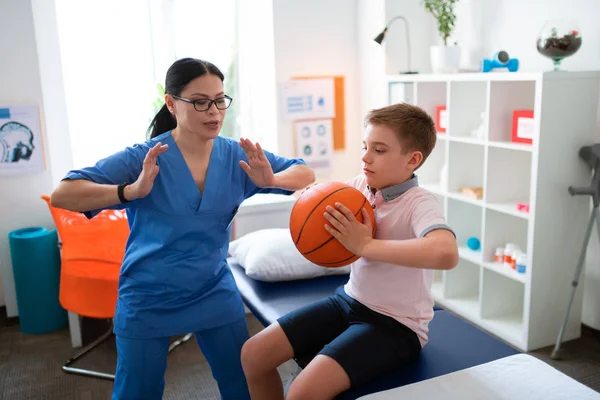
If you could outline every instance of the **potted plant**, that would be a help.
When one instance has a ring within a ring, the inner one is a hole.
[[[431,46],[430,51],[431,63],[433,71],[437,73],[457,72],[460,66],[461,48],[455,43],[449,46],[448,42],[454,29],[456,18],[454,7],[458,0],[424,0],[424,5],[426,10],[433,15],[437,22],[437,29],[443,44]]]

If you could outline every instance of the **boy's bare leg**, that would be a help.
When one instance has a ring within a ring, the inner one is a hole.
[[[337,361],[325,355],[317,355],[306,367],[292,383],[287,394],[286,400],[302,400],[306,399],[317,400],[321,400],[332,399],[339,394],[350,388],[351,384],[350,380],[347,374]]]
[[[251,398],[255,400],[281,400],[284,398],[283,389],[283,385],[277,369],[283,363],[293,358],[293,350],[285,334],[277,322],[272,324],[249,339],[243,346],[241,356],[242,364],[247,381]]]

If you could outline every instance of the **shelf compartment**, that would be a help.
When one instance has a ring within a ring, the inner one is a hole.
[[[484,268],[521,283],[526,283],[526,275],[518,272],[507,266],[501,263],[498,264],[493,262],[485,262],[483,264]]]
[[[522,283],[488,269],[484,268],[482,274],[481,317],[484,327],[488,327],[492,328],[495,334],[508,341],[514,343],[521,343],[523,339],[523,334],[524,326],[523,322],[524,298],[525,287]]]
[[[489,148],[488,157],[488,164],[486,184],[484,196],[487,207],[496,211],[509,214],[520,217],[529,218],[529,213],[518,209],[516,203],[529,203],[531,183],[531,170],[532,154],[527,152],[515,151],[510,149],[500,148]]]
[[[486,263],[494,263],[495,249],[499,247],[504,248],[507,243],[514,243],[523,252],[527,253],[528,249],[528,244],[527,237],[529,225],[529,221],[515,216],[509,215],[489,209],[485,210],[485,237],[483,255],[483,261]]]
[[[533,147],[531,144],[521,143],[508,142],[502,141],[489,141],[488,144],[491,147],[502,148],[521,151],[529,152],[533,151]]]
[[[434,270],[434,277],[431,288],[431,291],[435,300],[437,301],[443,297],[444,274],[444,271],[438,270]]]
[[[456,142],[448,142],[449,149],[448,172],[448,187],[447,189],[449,196],[478,204],[483,202],[479,199],[471,199],[461,193],[461,189],[465,187],[474,187],[483,188],[484,184],[484,147],[476,144]]]
[[[442,170],[446,162],[446,157],[448,141],[438,140],[430,155],[420,168],[415,172],[418,176],[419,184],[434,193],[439,194],[445,194],[445,188],[443,187],[444,179],[447,179],[447,171]]]
[[[509,145],[513,144],[511,140],[512,132],[512,119],[514,110],[534,110],[535,106],[535,81],[523,81],[519,82],[490,82],[490,106],[489,129],[489,140],[496,143]],[[530,148],[533,146],[519,143],[522,149]]]
[[[488,95],[488,86],[487,82],[450,82],[450,100],[448,108],[449,122],[448,132],[451,137],[474,138],[473,131],[479,128],[485,120],[482,120],[482,115],[486,110]]]
[[[468,248],[466,244],[469,237],[475,237],[481,241],[482,216],[483,212],[482,208],[468,203],[451,198],[447,199],[447,223],[452,228],[456,235],[457,241],[459,248],[459,254],[462,259],[469,261],[477,265],[481,264],[483,259],[481,250],[475,251]]]
[[[479,283],[481,270],[480,266],[465,260],[461,259],[456,267],[451,270],[446,271],[444,279],[444,306],[475,320],[479,317],[480,307]]]
[[[398,82],[394,83],[391,83],[389,87],[389,96],[391,104],[406,103],[414,105],[415,104],[414,97],[415,87],[415,83],[411,82]]]
[[[436,108],[439,106],[444,106],[447,102],[447,82],[419,82],[417,85],[417,89],[416,104],[430,115],[435,121],[436,117]],[[443,133],[438,136],[444,136],[447,134]]]

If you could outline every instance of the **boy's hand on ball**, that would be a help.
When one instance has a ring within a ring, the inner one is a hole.
[[[362,256],[362,252],[365,247],[372,239],[372,222],[370,217],[365,208],[361,210],[363,218],[363,223],[357,220],[351,211],[341,203],[336,203],[335,207],[327,206],[324,216],[330,223],[325,225],[325,229],[345,247],[350,251],[358,256]]]

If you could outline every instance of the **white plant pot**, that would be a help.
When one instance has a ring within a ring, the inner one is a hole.
[[[450,46],[439,45],[435,46],[431,46],[430,49],[431,66],[434,73],[451,73],[458,72],[460,66],[461,54],[461,48],[458,46]]]

